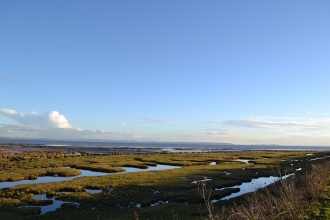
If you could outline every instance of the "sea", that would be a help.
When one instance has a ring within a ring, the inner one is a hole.
[[[166,148],[170,149],[180,148],[203,149],[201,150],[212,149],[237,150],[323,150],[330,150],[330,146],[305,146],[283,145],[249,145],[237,144],[225,143],[203,142],[150,142],[128,141],[114,141],[92,140],[64,140],[42,139],[26,139],[0,138],[0,143],[3,144],[7,143],[16,144],[25,144],[31,146],[67,146],[80,147],[78,146],[87,147],[112,147],[121,148],[119,147],[128,148]]]

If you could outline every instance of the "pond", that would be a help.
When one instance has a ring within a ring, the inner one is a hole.
[[[45,193],[40,195],[35,195],[34,198],[44,200],[53,200],[53,204],[44,206],[38,206],[41,208],[41,212],[40,215],[42,215],[46,213],[51,211],[55,211],[58,207],[59,209],[63,203],[72,203],[76,205],[76,206],[80,206],[79,205],[78,203],[62,201],[60,200],[56,200],[55,197],[51,198],[47,198]]]
[[[180,166],[159,165],[152,167],[151,166],[147,169],[143,169],[128,167],[121,167],[127,170],[125,172],[111,173],[100,172],[85,170],[80,170],[82,173],[79,175],[71,177],[60,177],[46,176],[38,177],[37,179],[33,180],[24,180],[13,182],[0,182],[0,189],[3,188],[12,187],[23,184],[33,184],[42,183],[57,182],[66,181],[81,177],[94,176],[100,176],[117,174],[121,174],[135,172],[142,172],[151,171],[166,170],[170,169],[181,168]]]

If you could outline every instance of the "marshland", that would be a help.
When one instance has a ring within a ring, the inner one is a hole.
[[[255,194],[256,189],[261,188],[257,192],[269,193],[275,196],[276,190],[270,193],[272,187],[298,179],[310,172],[316,172],[316,166],[325,166],[330,155],[330,151],[277,151],[273,150],[253,151],[180,152],[172,153],[166,152],[132,153],[123,151],[114,152],[104,147],[102,153],[73,152],[69,149],[53,150],[46,148],[19,148],[4,146],[0,152],[0,219],[7,219],[122,219],[248,219],[252,216],[233,215],[235,208],[243,206],[239,210],[248,209],[247,204],[253,204],[251,195]],[[302,212],[304,217],[315,215],[315,208],[307,204],[314,204],[322,194],[320,190],[305,198],[306,203]],[[324,172],[322,176],[324,182],[323,189],[325,189],[329,178]],[[289,219],[289,217],[278,215],[278,219]],[[48,179],[43,183],[43,178]]]

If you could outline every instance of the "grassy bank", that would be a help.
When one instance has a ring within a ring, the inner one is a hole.
[[[293,175],[286,179],[282,179],[270,186],[249,194],[243,197],[238,201],[226,205],[223,202],[220,209],[220,204],[214,207],[209,198],[211,191],[207,189],[206,185],[202,184],[199,189],[201,195],[204,199],[207,212],[204,216],[201,216],[202,219],[215,220],[231,219],[236,220],[248,220],[253,219],[257,220],[274,219],[284,219],[288,220],[305,219],[329,219],[330,215],[330,190],[330,160],[322,163],[316,164],[307,169],[304,173]]]

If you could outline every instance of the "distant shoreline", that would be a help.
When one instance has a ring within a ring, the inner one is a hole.
[[[272,150],[281,151],[300,150],[321,151],[330,150],[330,147],[316,146],[293,146],[271,145],[241,145],[218,143],[207,143],[199,142],[195,143],[181,142],[140,142],[108,141],[100,142],[78,141],[45,140],[43,139],[10,139],[0,138],[0,146],[1,150],[14,152],[29,151],[64,151],[68,152],[70,151],[79,153],[83,152],[100,154],[101,153],[167,153],[190,152],[228,152],[239,151],[237,152],[246,151],[267,151]]]

